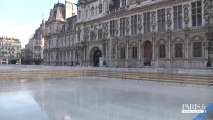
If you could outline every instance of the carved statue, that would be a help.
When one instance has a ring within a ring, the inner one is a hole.
[[[171,26],[171,8],[167,8],[169,9],[166,9],[167,13],[167,23],[169,29]]]
[[[142,28],[142,15],[138,15],[138,31],[141,32]]]
[[[128,36],[129,32],[129,18],[126,18],[126,33]]]
[[[118,36],[118,20],[115,20],[115,36]]]
[[[186,4],[182,7],[184,7],[184,20],[185,24],[188,24],[189,20],[189,7],[188,9],[189,5],[187,4]]]
[[[156,26],[156,15],[155,17],[156,12],[154,11],[152,12],[151,13],[151,21],[152,29],[154,30]]]

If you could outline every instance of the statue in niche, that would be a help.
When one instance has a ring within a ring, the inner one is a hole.
[[[142,15],[139,15],[138,18],[138,31],[141,32],[142,28]]]
[[[115,35],[118,36],[118,20],[115,20]]]
[[[156,26],[156,15],[155,17],[156,12],[154,11],[152,12],[151,13],[151,21],[152,29],[154,30]]]
[[[206,1],[204,1],[204,16],[209,15],[209,13],[210,7],[208,2]]]
[[[126,33],[128,36],[129,32],[129,18],[126,18]]]
[[[189,20],[189,7],[188,9],[189,5],[187,4],[186,4],[182,7],[184,7],[184,20],[185,24],[188,24]]]
[[[169,29],[171,26],[171,8],[167,8],[169,9],[166,9],[167,13],[167,23]]]

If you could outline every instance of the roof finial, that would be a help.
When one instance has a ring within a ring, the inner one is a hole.
[[[43,12],[42,24],[44,23],[44,14]]]

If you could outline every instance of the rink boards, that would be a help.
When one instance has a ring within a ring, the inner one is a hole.
[[[191,84],[204,85],[213,86],[213,75],[211,74],[203,74],[205,75],[199,74],[194,74],[174,73],[163,73],[149,72],[145,72],[125,71],[121,71],[101,70],[41,70],[39,71],[21,71],[1,72],[0,75],[0,80],[17,80],[28,79],[32,80],[45,79],[61,78],[68,77],[77,77],[84,76],[99,77],[116,78],[130,80],[138,80],[147,81],[166,82],[174,83],[187,84]]]

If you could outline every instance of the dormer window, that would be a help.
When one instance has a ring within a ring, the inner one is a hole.
[[[94,13],[94,7],[91,7],[91,14],[93,17]]]
[[[126,0],[121,0],[121,7],[125,7],[126,5]]]
[[[88,10],[86,8],[86,19],[88,15]]]
[[[99,4],[99,14],[103,13],[102,12],[102,4]]]

